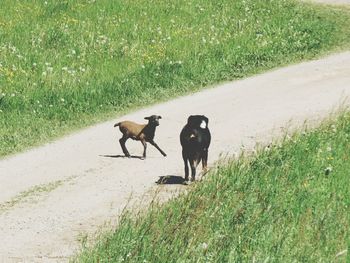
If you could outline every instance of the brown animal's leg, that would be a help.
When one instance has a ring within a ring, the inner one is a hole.
[[[168,155],[164,154],[166,153],[162,151],[156,143],[152,140],[153,141],[149,141],[154,147],[158,149],[158,150],[164,157]]]
[[[143,156],[142,159],[145,159],[146,158],[146,154],[147,144],[145,140],[141,140],[141,142],[144,148]]]
[[[208,172],[207,171],[207,165],[208,153],[207,149],[205,150],[204,151],[202,157],[202,168],[204,173]]]
[[[188,158],[185,152],[184,151],[183,149],[182,154],[184,163],[185,171],[185,181],[188,181],[189,177],[188,179],[189,175],[189,171],[188,162]]]
[[[125,144],[127,139],[128,139],[128,137],[124,135],[123,136],[119,141],[124,154],[125,154],[126,157],[130,157],[130,155],[127,149]]]

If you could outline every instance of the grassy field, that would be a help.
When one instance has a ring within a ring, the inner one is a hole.
[[[345,262],[350,244],[349,234],[350,220],[349,208],[350,204],[350,160],[350,113],[344,113],[335,121],[324,123],[320,128],[289,136],[267,148],[260,147],[254,155],[244,155],[211,171],[204,181],[195,184],[189,193],[162,206],[154,205],[144,215],[135,217],[125,214],[121,219],[119,228],[101,239],[94,248],[87,249],[74,261],[79,262]]]
[[[98,0],[41,1],[37,0],[2,0],[0,12],[0,156],[4,156],[44,142],[78,128],[119,115],[132,109],[198,90],[209,84],[240,78],[278,66],[314,57],[350,43],[350,10],[321,8],[288,0],[229,0],[209,1],[195,0],[191,1],[129,0],[122,1]]]

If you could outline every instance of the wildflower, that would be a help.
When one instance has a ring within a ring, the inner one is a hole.
[[[331,128],[333,132],[336,132],[337,130],[335,125],[333,124],[332,126],[331,124]]]
[[[201,243],[203,244],[201,245],[203,250],[206,251],[207,251],[208,247],[208,244],[204,242],[205,243]]]
[[[332,149],[329,145],[327,148],[327,151],[332,151]]]
[[[63,98],[61,98],[60,101],[63,102],[66,100]]]

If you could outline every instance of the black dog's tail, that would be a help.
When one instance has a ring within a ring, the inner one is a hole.
[[[114,124],[114,127],[116,127],[120,125],[120,121],[119,123]]]

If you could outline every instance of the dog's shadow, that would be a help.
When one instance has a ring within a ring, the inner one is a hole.
[[[157,179],[156,184],[172,184],[187,185],[187,183],[183,177],[174,175],[168,175],[164,176],[160,176],[158,180]]]
[[[98,155],[102,157],[113,158],[126,158],[141,159],[142,161],[143,157],[142,156],[130,155],[132,156],[128,157],[124,155]]]

